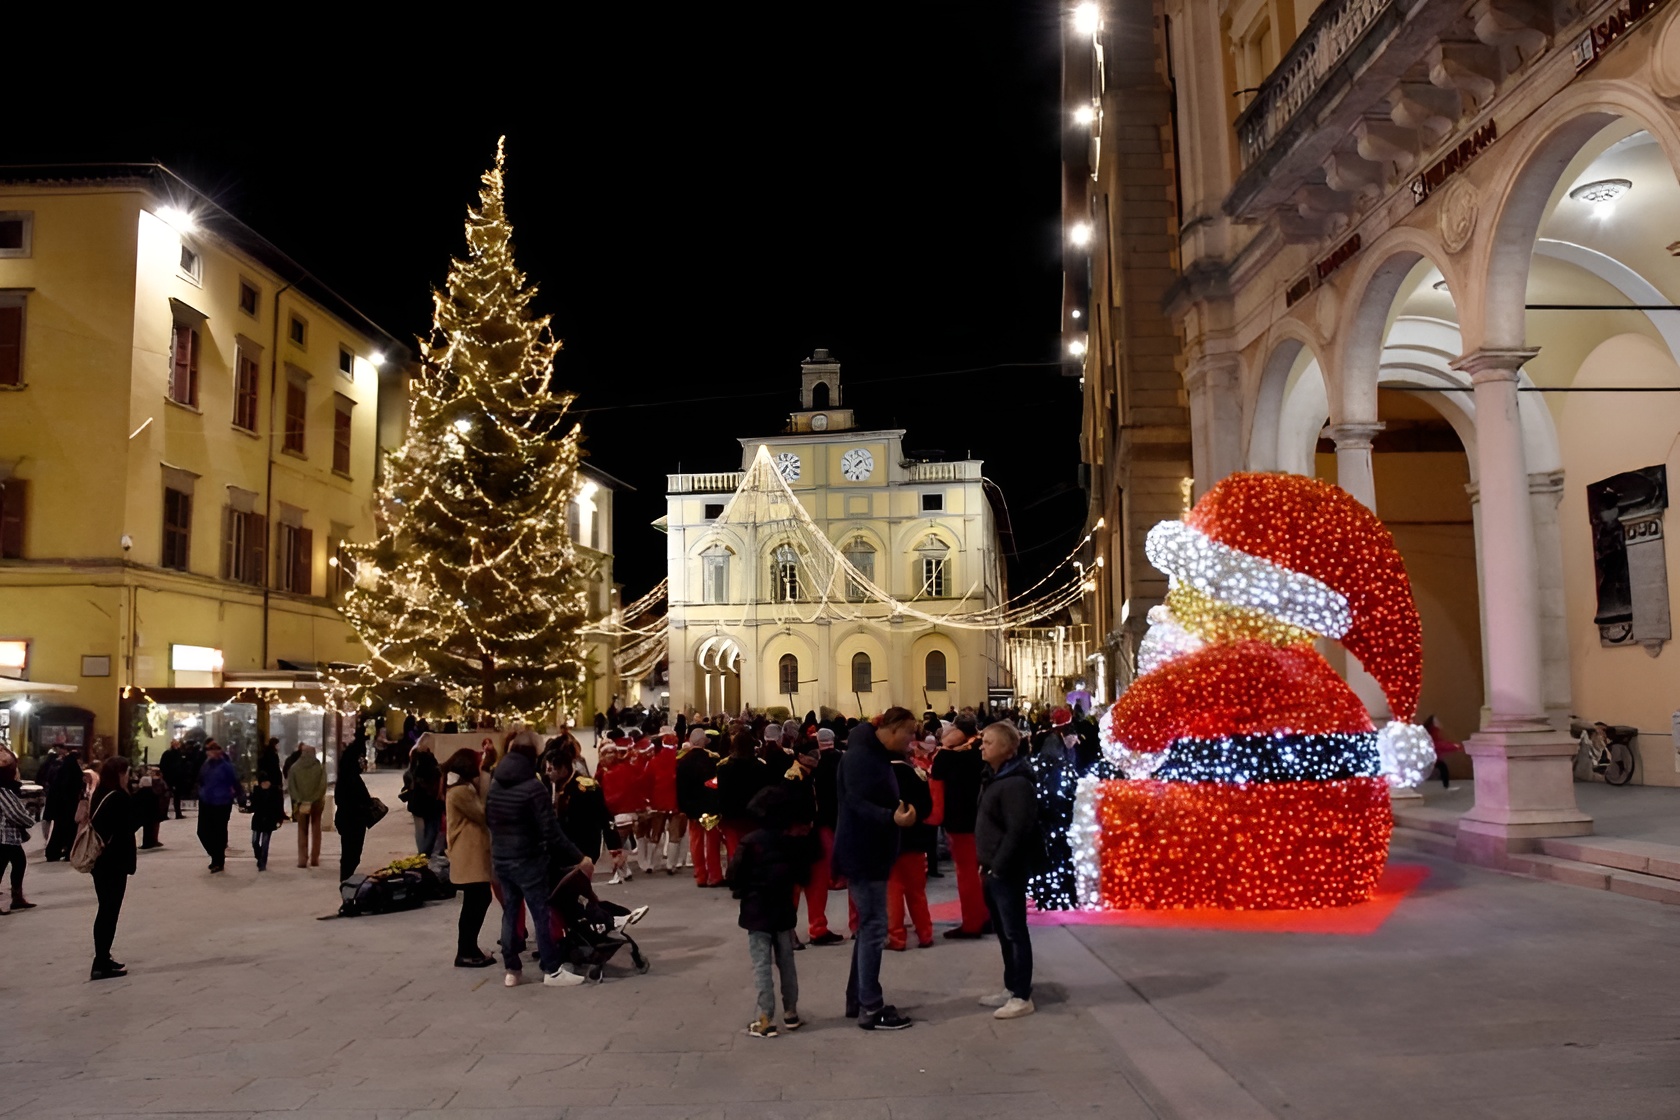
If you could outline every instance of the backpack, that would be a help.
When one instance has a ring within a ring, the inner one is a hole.
[[[103,851],[104,842],[93,827],[93,816],[96,811],[90,810],[90,798],[84,797],[78,805],[76,816],[78,827],[69,855],[69,862],[73,869],[82,873],[91,873]]]

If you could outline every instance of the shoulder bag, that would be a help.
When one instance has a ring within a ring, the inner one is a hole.
[[[367,827],[370,828],[379,823],[389,812],[388,806],[380,799],[376,797],[371,797],[367,807]]]

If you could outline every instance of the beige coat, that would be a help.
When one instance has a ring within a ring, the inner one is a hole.
[[[490,847],[491,843],[486,817],[484,796],[474,784],[457,783],[449,787],[445,798],[447,825],[447,850],[450,863],[450,880],[456,884],[492,882]]]

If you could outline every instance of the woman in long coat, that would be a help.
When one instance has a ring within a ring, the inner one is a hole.
[[[284,798],[284,779],[276,741],[271,739],[259,752],[256,770],[256,777],[249,799],[251,810],[252,848],[259,872],[266,870],[272,834],[279,828],[285,817]]]
[[[485,809],[486,783],[480,781],[479,753],[469,748],[456,750],[442,766],[442,777],[448,784],[445,798],[450,879],[462,895],[455,966],[469,968],[489,967],[496,959],[480,950],[477,940],[492,897],[491,841]]]

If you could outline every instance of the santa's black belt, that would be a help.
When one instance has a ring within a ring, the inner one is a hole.
[[[1302,735],[1251,734],[1219,739],[1180,739],[1172,744],[1167,760],[1151,775],[1154,779],[1185,782],[1270,783],[1343,780],[1358,777],[1377,777],[1381,772],[1376,732]]]

